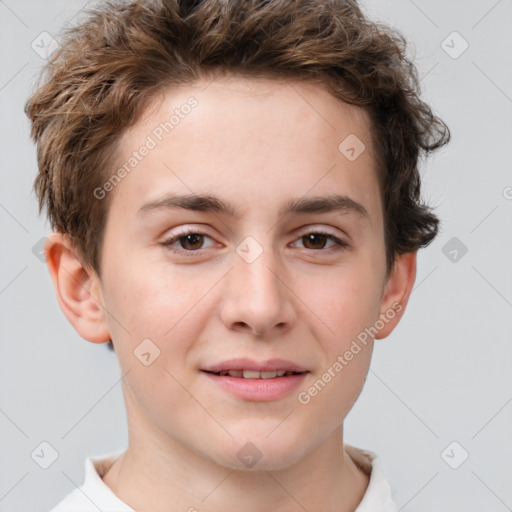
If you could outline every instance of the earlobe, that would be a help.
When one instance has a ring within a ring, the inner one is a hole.
[[[45,254],[48,268],[55,290],[59,305],[66,317],[81,337],[95,343],[102,343],[111,340],[108,328],[99,279],[94,271],[85,267],[80,260],[70,239],[61,233],[54,233],[48,237],[45,247]]]
[[[375,337],[377,339],[382,339],[388,336],[393,330],[399,322],[405,311],[416,277],[416,261],[417,251],[401,255],[397,255],[392,272],[385,286],[381,304],[380,313],[379,317],[383,326],[378,332]]]

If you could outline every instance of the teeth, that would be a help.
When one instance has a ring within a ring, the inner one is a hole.
[[[250,370],[224,370],[218,373],[218,375],[223,376],[228,376],[240,378],[253,379],[269,379],[291,375],[295,372],[284,371],[286,370],[270,371],[262,371],[262,372]]]
[[[260,373],[259,371],[244,370],[243,373],[243,377],[247,379],[254,379],[261,378]]]
[[[265,372],[260,372],[261,377],[262,379],[266,379],[275,378],[277,375],[277,371],[269,371]]]

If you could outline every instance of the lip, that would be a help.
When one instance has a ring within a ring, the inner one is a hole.
[[[309,371],[303,367],[293,362],[281,359],[272,359],[260,362],[243,358],[238,358],[222,362],[201,370],[204,375],[223,390],[244,400],[266,402],[282,399],[291,393],[302,383]],[[242,370],[269,371],[284,370],[288,372],[301,372],[297,374],[269,379],[249,379],[218,375],[208,372],[218,372],[228,370]]]
[[[270,359],[265,361],[259,362],[246,358],[237,358],[233,359],[227,360],[202,369],[204,371],[217,373],[221,371],[238,370],[267,371],[272,371],[283,370],[293,372],[307,372],[307,369],[292,362],[292,361],[281,359]]]
[[[287,396],[302,383],[309,371],[299,374],[268,379],[249,379],[226,376],[221,376],[203,371],[204,375],[219,386],[222,389],[244,400],[265,402],[269,401],[278,400]]]

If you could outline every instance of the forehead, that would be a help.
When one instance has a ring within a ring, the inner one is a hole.
[[[295,190],[294,196],[330,192],[336,182],[357,196],[361,202],[372,200],[377,180],[369,117],[361,108],[341,102],[320,85],[304,82],[224,76],[164,91],[150,103],[137,123],[125,132],[118,149],[117,167],[125,164],[137,150],[146,145],[151,147],[122,184],[116,188],[115,195],[125,195],[135,191],[146,199],[157,199],[163,187],[180,188],[180,192],[211,192],[212,188],[236,197],[235,183],[239,182],[250,183],[253,196],[268,197],[268,190],[282,191],[283,201],[289,199],[290,191]]]
[[[169,120],[172,113],[184,109],[186,101],[193,97],[200,108],[194,108],[193,118],[204,124],[204,128],[212,127],[209,121],[213,121],[218,126],[229,124],[232,128],[242,125],[244,129],[240,135],[251,130],[251,125],[246,121],[257,122],[255,129],[266,125],[267,130],[258,134],[262,137],[272,134],[272,129],[283,130],[283,134],[298,135],[305,128],[310,136],[323,132],[326,142],[335,142],[350,129],[357,131],[360,138],[364,140],[368,152],[373,156],[373,149],[370,139],[371,122],[368,113],[362,108],[346,103],[335,97],[322,85],[305,81],[265,78],[251,78],[229,75],[222,75],[172,89],[163,89],[160,93],[149,105],[137,123],[125,135],[125,139],[140,131],[147,132],[159,122]],[[180,125],[191,125],[179,122],[173,127],[173,131]],[[293,127],[294,121],[301,121]],[[216,135],[222,136],[220,129]],[[256,135],[256,129],[250,135]]]

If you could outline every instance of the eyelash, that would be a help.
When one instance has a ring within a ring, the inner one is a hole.
[[[191,234],[195,234],[212,238],[208,234],[195,230],[188,230],[162,242],[162,245],[174,253],[187,256],[193,256],[201,252],[206,249],[189,250],[185,249],[178,249],[172,246],[174,243]],[[311,234],[326,235],[329,240],[333,241],[337,245],[326,249],[325,248],[319,249],[304,249],[311,251],[322,251],[326,252],[330,249],[341,250],[348,248],[349,244],[341,240],[334,235],[330,233],[319,230],[312,230],[304,233],[297,238],[299,239]]]

